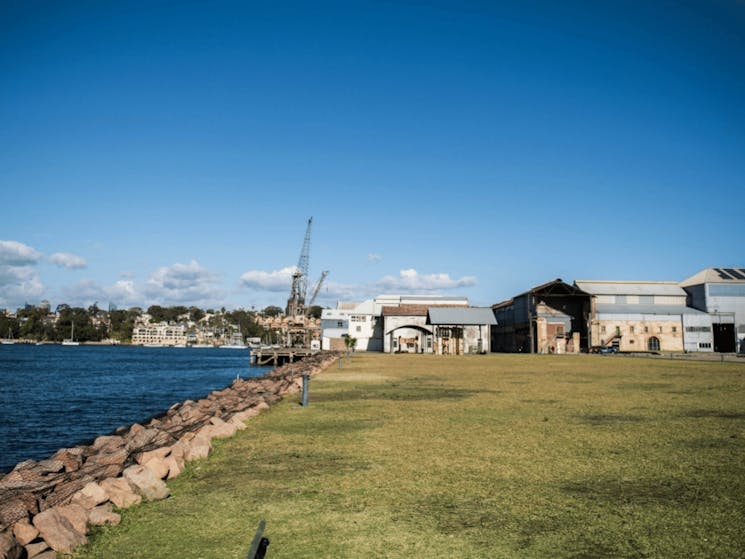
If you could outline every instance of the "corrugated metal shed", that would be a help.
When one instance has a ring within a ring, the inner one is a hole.
[[[659,282],[627,281],[605,281],[583,280],[576,280],[575,285],[583,291],[592,295],[650,295],[673,296],[680,296],[685,297],[686,293],[677,282],[663,281]]]
[[[703,270],[681,282],[680,285],[684,287],[710,283],[745,283],[745,268],[709,268]]]
[[[634,314],[657,315],[706,315],[708,314],[693,308],[682,305],[668,305],[618,304],[596,304],[596,314]]]
[[[444,308],[430,308],[427,317],[427,324],[432,325],[464,325],[496,325],[497,321],[491,308],[474,307],[462,308]]]

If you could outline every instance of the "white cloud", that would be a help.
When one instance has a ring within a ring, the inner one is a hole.
[[[428,292],[453,289],[472,286],[476,284],[476,278],[472,276],[466,276],[457,279],[451,278],[449,274],[445,273],[426,274],[422,276],[414,268],[401,270],[398,277],[389,275],[380,279],[376,284],[379,288],[396,291],[407,292],[423,291]]]
[[[40,253],[31,247],[22,243],[15,241],[8,241],[0,240],[0,266],[26,266],[36,264],[41,257]]]
[[[44,286],[35,268],[42,255],[32,247],[16,241],[0,241],[0,307],[18,308],[28,301],[35,301],[44,293]]]
[[[373,253],[369,253],[367,257],[368,262],[373,264],[381,262],[383,258],[382,257],[381,255]]]
[[[49,259],[54,264],[60,267],[72,269],[82,269],[87,267],[87,263],[85,259],[79,256],[70,253],[58,252],[51,255]]]
[[[158,268],[146,283],[143,294],[149,299],[162,305],[182,304],[186,305],[207,306],[220,305],[224,297],[223,290],[218,286],[219,280],[216,274],[210,272],[193,259],[189,264],[177,263],[171,266]],[[122,287],[126,287],[126,282],[117,282]]]
[[[292,281],[292,276],[295,272],[297,268],[293,266],[269,272],[256,270],[246,272],[240,276],[240,285],[247,288],[274,292],[289,291]]]
[[[117,281],[113,286],[102,286],[93,280],[82,280],[75,285],[62,289],[62,301],[72,306],[79,306],[86,307],[98,301],[100,308],[106,308],[110,302],[121,308],[143,305],[143,297],[133,282],[124,280]]]

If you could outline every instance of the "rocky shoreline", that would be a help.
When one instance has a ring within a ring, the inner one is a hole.
[[[112,434],[96,438],[91,444],[62,449],[46,460],[21,462],[10,472],[0,478],[0,559],[53,559],[57,552],[66,553],[87,542],[88,526],[119,523],[120,515],[114,510],[130,507],[144,500],[161,500],[170,494],[165,481],[180,475],[188,461],[207,457],[212,449],[212,439],[229,437],[245,427],[245,422],[285,396],[302,390],[302,376],[320,373],[338,358],[338,353],[325,352],[276,368],[262,377],[236,380],[229,386],[197,401],[188,400],[174,405],[165,412],[143,423],[119,428]]]

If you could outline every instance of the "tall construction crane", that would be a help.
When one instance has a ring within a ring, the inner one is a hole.
[[[308,219],[303,245],[299,258],[297,268],[292,277],[292,285],[286,308],[286,315],[290,317],[304,314],[305,308],[305,299],[307,294],[311,233],[312,217]]]
[[[327,269],[327,271],[323,271],[320,278],[315,285],[310,299],[306,307],[305,311],[306,317],[310,312],[310,310],[313,305],[320,290],[325,279],[328,276],[329,272]]]

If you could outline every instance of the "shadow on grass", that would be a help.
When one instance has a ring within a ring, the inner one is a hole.
[[[346,390],[338,390],[326,392],[319,391],[313,394],[313,400],[317,402],[327,402],[361,400],[417,401],[458,400],[469,398],[476,395],[485,393],[486,391],[445,387],[419,385],[399,384],[395,384],[373,385]]]
[[[681,506],[694,504],[706,498],[701,486],[690,482],[670,478],[645,480],[597,479],[570,481],[562,484],[560,488],[563,492],[590,501],[607,503],[617,505],[627,504],[636,505],[664,505]]]
[[[646,418],[638,415],[624,414],[586,414],[577,416],[580,421],[586,424],[593,425],[610,425],[624,423],[640,422],[645,420]]]
[[[378,428],[385,424],[385,420],[378,418],[363,418],[361,419],[352,419],[322,420],[316,419],[305,421],[306,420],[289,423],[282,423],[270,424],[266,426],[266,430],[274,433],[278,433],[286,435],[305,435],[310,436],[343,435]]]
[[[745,419],[745,412],[721,410],[701,409],[695,409],[682,412],[680,415],[687,418],[706,418],[729,419],[733,419],[737,420],[741,419]]]

